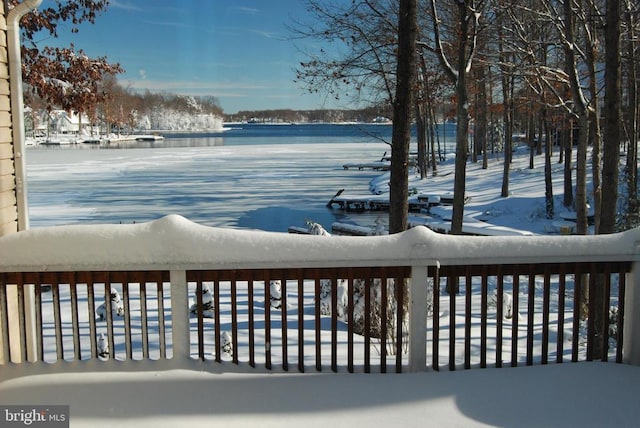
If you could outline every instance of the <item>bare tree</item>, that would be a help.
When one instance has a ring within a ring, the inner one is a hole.
[[[448,53],[449,49],[445,49],[445,41],[442,31],[442,23],[437,5],[435,0],[431,0],[430,9],[435,46],[433,48],[439,59],[441,65],[455,88],[456,106],[457,104],[456,117],[457,122],[456,131],[456,150],[453,209],[451,233],[461,235],[464,211],[466,179],[466,165],[468,154],[469,118],[469,93],[467,80],[470,73],[476,51],[479,22],[484,5],[483,1],[468,0],[456,2],[450,18],[454,24],[453,28],[455,44],[454,52],[455,60],[451,61]]]
[[[499,26],[498,33],[499,39],[498,46],[503,107],[504,145],[504,155],[503,174],[501,192],[502,197],[509,197],[509,186],[510,166],[512,159],[513,114],[514,110],[513,94],[514,90],[514,70],[515,68],[512,56],[513,55],[505,45],[506,38],[505,31],[508,27],[504,18],[504,14],[499,14],[498,25]]]
[[[389,228],[391,234],[407,229],[409,152],[411,122],[414,115],[412,110],[422,108],[413,104],[416,85],[417,64],[415,56],[415,47],[417,35],[417,0],[397,3],[389,0],[357,0],[347,4],[313,0],[308,0],[307,5],[315,20],[307,23],[295,22],[293,30],[297,37],[321,39],[344,47],[339,53],[326,50],[308,52],[309,60],[301,63],[297,71],[297,79],[313,92],[321,91],[338,98],[345,97],[357,102],[376,100],[393,106],[393,127],[391,159]],[[404,10],[399,13],[398,5]]]
[[[300,63],[296,71],[296,80],[311,93],[324,93],[336,99],[346,99],[355,103],[378,103],[393,104],[397,38],[397,3],[389,0],[358,0],[351,2],[341,2],[314,0],[307,0],[307,8],[313,18],[307,22],[293,20],[290,29],[294,38],[299,40],[316,39],[326,41],[327,45],[336,49],[303,50],[308,59]]]
[[[595,23],[595,2],[576,0],[555,1],[551,0],[540,0],[526,3],[510,14],[513,22],[518,22],[516,27],[518,51],[529,66],[532,72],[528,73],[527,81],[547,109],[563,109],[570,119],[562,131],[564,146],[565,178],[564,205],[575,205],[577,220],[577,233],[586,234],[588,229],[587,208],[588,195],[587,190],[587,155],[589,142],[597,146],[598,127],[590,125],[592,121],[597,119],[597,79],[595,64],[598,56],[596,35],[594,31]],[[576,189],[574,200],[572,189],[572,151],[574,140],[576,144]],[[539,40],[529,35],[536,32],[529,29],[537,22],[553,29],[551,34],[548,29],[538,34],[544,38]],[[546,58],[549,53],[561,54],[565,65],[552,67]],[[598,177],[599,173],[598,151],[596,147],[595,158],[592,163],[592,170]],[[597,204],[598,187],[597,179],[594,200]],[[535,51],[543,52],[544,61]],[[572,131],[573,126],[578,131],[575,136]],[[517,15],[524,15],[525,19],[520,19]]]
[[[604,111],[604,129],[603,180],[602,203],[603,208],[598,231],[603,234],[614,233],[616,225],[616,221],[618,190],[618,169],[621,132],[620,95],[621,91],[620,66],[621,57],[620,42],[620,28],[621,8],[619,0],[608,0],[606,6],[605,49],[605,88]]]
[[[417,22],[417,0],[400,0],[398,31],[397,66],[394,105],[394,113],[390,178],[389,233],[397,233],[407,229],[408,217],[408,184],[409,150],[411,139],[411,132],[413,96],[416,80],[417,67],[416,56]]]
[[[568,78],[571,92],[572,112],[576,120],[578,134],[577,138],[576,171],[576,191],[575,200],[576,210],[577,234],[587,234],[587,191],[586,182],[587,148],[589,135],[590,105],[583,89],[578,65],[578,49],[579,43],[575,34],[576,30],[575,18],[578,12],[578,5],[572,0],[565,0],[563,4],[562,17],[562,23],[559,27],[563,36],[563,44],[565,53],[566,67],[565,71]]]
[[[636,1],[626,0],[624,4],[624,21],[627,33],[623,35],[623,53],[622,57],[626,92],[623,109],[625,113],[624,124],[625,138],[628,142],[625,171],[628,199],[625,228],[637,226],[640,222],[638,211],[640,207],[638,195],[638,178],[637,174],[638,156],[638,142],[640,138],[640,129],[638,125],[640,118],[640,110],[638,104],[640,88],[638,84],[640,63],[638,53],[640,46],[640,18],[640,6]]]

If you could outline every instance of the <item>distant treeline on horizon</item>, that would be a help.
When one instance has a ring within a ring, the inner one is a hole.
[[[381,106],[359,109],[328,109],[306,110],[277,109],[273,110],[240,111],[234,114],[224,114],[224,122],[247,122],[251,121],[261,123],[304,122],[373,122],[377,117],[379,121],[385,118],[390,120],[392,116],[392,110],[391,106]]]
[[[223,118],[224,122],[246,122],[269,123],[284,123],[288,122],[301,123],[326,122],[328,123],[343,122],[384,122],[385,119],[392,120],[393,113],[393,109],[391,105],[380,105],[358,109],[326,109],[304,110],[281,109],[263,110],[253,110],[239,111],[233,114],[223,114]],[[449,116],[452,106],[449,105],[442,108],[443,114]]]

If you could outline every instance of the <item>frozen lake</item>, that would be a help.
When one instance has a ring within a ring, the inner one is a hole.
[[[339,210],[328,209],[324,206],[338,190],[344,188],[350,193],[368,193],[368,181],[381,173],[372,171],[343,170],[343,163],[379,160],[390,147],[384,142],[368,134],[356,135],[353,130],[323,131],[319,128],[300,129],[296,126],[272,126],[269,130],[250,128],[251,132],[234,129],[218,136],[193,135],[167,138],[162,144],[119,143],[108,148],[83,145],[64,147],[30,147],[27,152],[27,177],[31,227],[84,223],[128,223],[149,221],[170,214],[179,214],[203,225],[238,228],[250,228],[285,232],[289,226],[304,226],[307,219],[317,221],[329,229],[333,221],[373,224],[379,214],[355,214],[351,216]],[[378,128],[390,133],[390,127]]]

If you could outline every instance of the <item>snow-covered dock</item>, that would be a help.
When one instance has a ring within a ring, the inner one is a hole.
[[[358,170],[371,169],[375,171],[389,171],[391,164],[387,161],[372,161],[374,162],[351,163],[347,163],[343,164],[344,170],[355,169],[357,168]]]
[[[113,134],[107,135],[90,135],[68,134],[63,134],[59,135],[55,134],[48,137],[38,138],[28,138],[25,145],[34,146],[40,145],[45,146],[55,146],[76,145],[85,144],[98,145],[114,143],[131,142],[139,142],[143,141],[147,142],[160,141],[164,141],[164,136],[157,134],[137,134],[117,135]]]
[[[536,234],[528,231],[520,230],[508,227],[494,225],[490,223],[481,221],[473,218],[467,217],[463,219],[462,233],[466,235],[485,236],[532,236]],[[432,217],[421,217],[413,216],[409,218],[409,227],[414,227],[423,225],[436,232],[447,234],[451,233],[451,221]]]
[[[496,225],[483,220],[484,217],[482,212],[465,210],[465,214],[463,218],[462,233],[466,235],[485,236],[532,236],[536,234],[529,231],[503,226]],[[451,206],[434,206],[429,209],[428,215],[418,215],[410,216],[408,220],[409,227],[425,226],[436,232],[447,234],[451,233],[451,224],[453,211]]]
[[[346,223],[334,222],[331,226],[331,232],[337,235],[360,236],[370,236],[374,234],[371,227],[361,226]],[[312,234],[307,227],[291,226],[288,228],[288,232],[294,234],[301,234],[308,235]]]
[[[362,212],[363,211],[388,211],[390,204],[389,194],[376,195],[372,194],[343,194],[343,188],[326,204],[328,208],[337,208],[348,211]],[[414,195],[409,198],[409,210],[413,212],[420,212],[421,210],[429,207],[429,200],[427,196],[421,197],[423,195]]]
[[[388,211],[390,203],[389,194],[344,194],[344,189],[340,189],[330,200],[327,204],[327,208],[338,208],[343,210],[360,212],[365,211]],[[408,200],[410,212],[420,212],[424,210],[430,210],[432,207],[440,205],[451,205],[453,202],[453,195],[448,193],[446,194],[419,194],[411,195]],[[466,198],[464,203],[469,202],[470,198]]]
[[[362,226],[351,224],[338,222],[334,222],[332,225],[332,233],[338,235],[361,236],[369,236],[374,234],[374,230],[370,227]]]

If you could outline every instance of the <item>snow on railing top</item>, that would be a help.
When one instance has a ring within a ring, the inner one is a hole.
[[[287,267],[358,266],[393,265],[463,264],[583,261],[632,261],[640,259],[640,228],[612,235],[590,236],[540,236],[480,237],[441,235],[420,226],[399,234],[384,236],[357,237],[337,236],[328,237],[257,231],[248,231],[202,226],[177,215],[171,215],[148,223],[121,225],[80,225],[37,228],[0,237],[0,271],[145,270]]]

